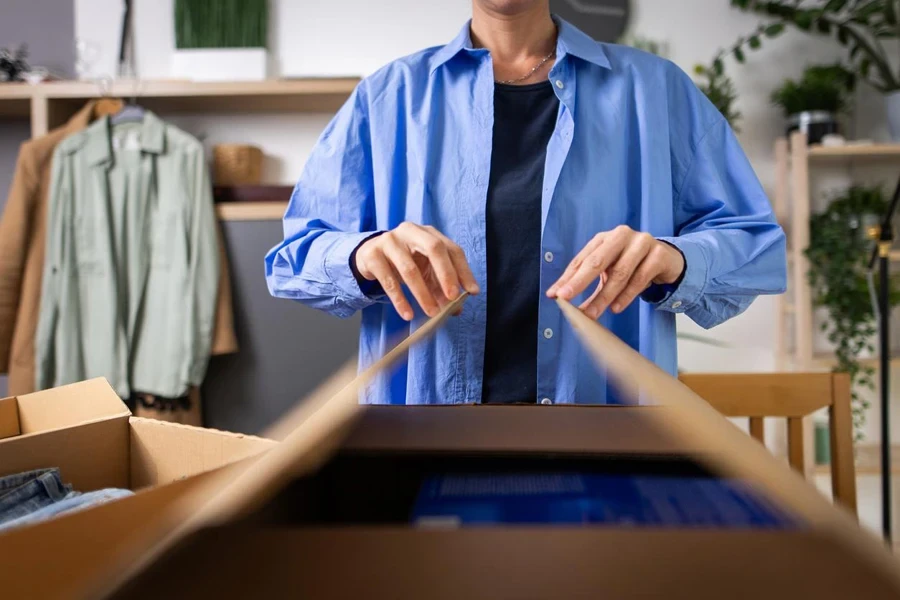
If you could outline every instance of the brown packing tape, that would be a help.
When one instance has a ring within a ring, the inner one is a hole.
[[[677,439],[689,441],[700,438],[720,451],[697,456],[715,473],[744,479],[800,517],[821,534],[831,537],[859,558],[871,564],[900,596],[900,564],[875,535],[861,529],[853,518],[843,510],[834,506],[800,476],[776,459],[765,447],[746,435],[737,435],[734,426],[694,392],[631,348],[609,331],[564,300],[557,299],[563,313],[598,364],[604,368],[622,392],[632,399],[646,398],[669,407],[669,411],[647,411],[646,417]]]
[[[203,527],[227,522],[245,516],[288,483],[289,477],[315,469],[334,449],[362,409],[358,403],[359,393],[378,373],[394,364],[415,344],[429,337],[453,314],[461,308],[468,295],[464,293],[414,332],[374,364],[355,377],[355,361],[345,366],[327,382],[297,406],[273,432],[277,436],[289,431],[281,443],[254,462],[252,469],[246,469],[236,475],[232,472],[212,476],[202,485],[175,504],[171,510],[164,511],[150,524],[135,536],[99,578],[84,597],[89,598],[108,596],[129,579],[150,565],[183,538]]]

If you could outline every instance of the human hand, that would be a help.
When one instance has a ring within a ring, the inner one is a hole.
[[[377,280],[399,314],[409,322],[413,317],[413,311],[400,286],[405,283],[427,316],[435,316],[443,306],[461,294],[461,288],[472,294],[477,294],[479,289],[462,249],[432,226],[423,226],[408,222],[404,222],[394,229],[372,238],[360,245],[355,254],[355,266],[360,275],[371,282]]]
[[[679,250],[647,233],[637,232],[622,224],[614,230],[597,234],[574,258],[558,281],[548,289],[547,296],[570,300],[599,280],[596,291],[578,307],[591,319],[597,319],[610,305],[614,313],[620,313],[652,284],[672,284],[678,280],[685,268],[684,258]]]

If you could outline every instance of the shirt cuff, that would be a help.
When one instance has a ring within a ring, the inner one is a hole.
[[[345,234],[328,249],[324,262],[324,271],[330,281],[352,312],[366,307],[372,304],[378,298],[367,295],[360,285],[351,266],[351,257],[357,248],[368,239],[382,232],[362,232],[364,233]]]
[[[369,280],[361,275],[356,266],[356,254],[360,247],[367,241],[384,233],[384,231],[379,231],[367,237],[354,248],[349,258],[349,264],[354,277],[361,291],[368,297],[374,299],[378,299],[385,296],[384,291],[380,283],[376,280]]]
[[[660,310],[678,313],[682,313],[691,309],[700,299],[706,286],[708,270],[708,262],[700,246],[684,238],[674,237],[662,237],[658,240],[674,247],[682,253],[685,261],[685,268],[679,281],[670,286],[660,286],[654,285],[647,289],[641,296],[645,301],[656,306]]]

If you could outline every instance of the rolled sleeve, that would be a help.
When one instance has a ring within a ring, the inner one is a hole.
[[[364,232],[353,234],[345,234],[331,247],[329,252],[325,253],[324,266],[324,271],[330,282],[343,297],[340,308],[335,311],[336,316],[350,316],[356,311],[367,307],[378,301],[382,295],[379,287],[363,290],[351,266],[351,257],[356,249],[367,240],[381,232]]]
[[[708,263],[701,247],[685,238],[671,237],[662,237],[657,239],[673,246],[681,252],[685,260],[686,268],[680,283],[677,287],[660,298],[649,300],[660,310],[678,313],[686,312],[698,304],[704,292],[708,278]]]

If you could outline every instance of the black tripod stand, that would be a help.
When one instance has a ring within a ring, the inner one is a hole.
[[[881,420],[881,460],[883,537],[890,544],[892,536],[891,443],[890,416],[890,296],[890,252],[894,239],[892,221],[900,200],[900,180],[897,185],[887,211],[883,217],[880,227],[876,228],[876,244],[871,256],[869,264],[870,273],[878,261],[877,314],[879,322],[879,353]]]

